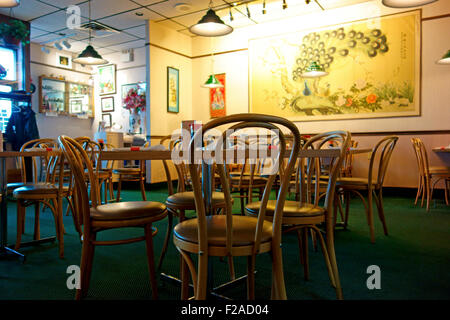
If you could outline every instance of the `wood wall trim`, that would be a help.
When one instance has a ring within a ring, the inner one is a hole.
[[[450,13],[442,15],[428,17],[422,18],[421,21],[425,21],[439,19],[450,17]]]

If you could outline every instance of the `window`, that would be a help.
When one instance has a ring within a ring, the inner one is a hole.
[[[13,90],[22,90],[24,87],[24,72],[21,47],[16,50],[15,48],[5,47],[0,46],[0,64],[6,71],[6,75],[0,79],[0,92],[10,92]],[[0,130],[4,133],[8,122],[12,112],[13,104],[11,100],[2,98],[0,101]]]

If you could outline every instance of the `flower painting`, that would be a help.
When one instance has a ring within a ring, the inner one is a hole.
[[[300,32],[267,38],[250,40],[249,47],[250,82],[250,112],[265,113],[286,117],[294,121],[405,116],[420,115],[420,10],[406,13],[398,14],[311,31]],[[306,69],[313,61],[324,68],[328,75],[318,78],[308,78],[303,75]]]
[[[115,65],[113,64],[108,64],[110,65],[106,65],[98,67],[98,76],[99,90],[99,94],[102,95],[112,94],[116,93],[116,82]]]

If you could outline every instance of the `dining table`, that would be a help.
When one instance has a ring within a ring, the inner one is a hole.
[[[23,263],[25,260],[25,255],[12,249],[11,246],[7,244],[8,239],[7,235],[8,229],[7,214],[7,180],[6,159],[10,158],[25,157],[47,157],[60,154],[60,151],[55,149],[49,148],[45,149],[41,148],[34,148],[32,149],[28,149],[24,151],[4,151],[0,152],[0,193],[1,197],[0,204],[0,260],[5,258],[14,257],[19,258]],[[37,245],[48,242],[54,242],[56,239],[55,235],[50,237],[48,237],[21,243],[21,247]]]

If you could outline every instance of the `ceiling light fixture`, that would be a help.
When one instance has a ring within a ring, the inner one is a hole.
[[[436,62],[439,64],[450,64],[450,50],[448,50],[448,51],[441,59]]]
[[[206,82],[202,85],[202,87],[207,88],[219,88],[223,87],[222,83],[215,77],[214,70],[214,57],[213,59],[214,52],[212,51],[211,56],[211,73],[208,78]],[[213,50],[214,47],[213,42],[211,37],[211,44],[212,50]]]
[[[20,4],[20,0],[0,0],[0,7],[3,8],[10,8],[18,6]]]
[[[251,18],[250,9],[249,11],[248,4],[246,4],[246,9],[248,18]]]
[[[438,1],[436,0],[382,0],[383,5],[394,8],[404,8],[415,7],[424,5],[432,3]]]
[[[233,14],[232,16],[231,8],[229,9],[230,21],[233,21],[234,19]]]
[[[283,0],[283,2],[282,7],[284,11],[287,7],[288,7],[286,1],[287,0]]]
[[[325,72],[325,71],[322,66],[321,66],[314,61],[306,68],[306,73],[305,71],[302,75],[302,77],[307,78],[316,78],[328,75],[328,72]]]
[[[217,15],[212,8],[212,0],[210,0],[209,6],[209,10],[207,12],[198,23],[194,25],[189,28],[190,32],[197,35],[210,37],[227,35],[233,31],[233,28],[230,26],[225,24]]]
[[[49,54],[50,52],[50,51],[47,47],[43,46],[42,45],[41,49],[44,53]]]
[[[264,0],[263,5],[262,14],[266,14],[266,1]]]
[[[89,43],[87,47],[78,55],[78,57],[72,60],[74,63],[78,63],[84,65],[99,65],[108,63],[108,61],[102,58],[100,54],[91,46],[91,30],[89,27]],[[91,23],[91,0],[89,0],[89,26]]]
[[[62,50],[63,48],[60,44],[59,42],[55,42],[54,45],[58,50]]]

